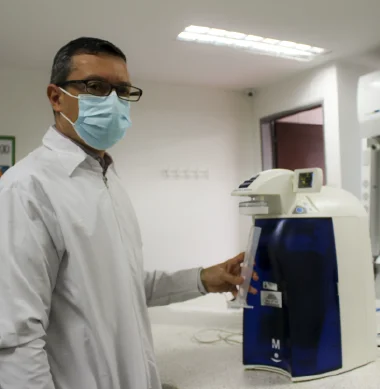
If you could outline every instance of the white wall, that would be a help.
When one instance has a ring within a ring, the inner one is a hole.
[[[16,136],[16,161],[22,158],[28,153],[41,144],[41,140],[53,118],[46,95],[46,89],[49,79],[49,74],[38,71],[22,71],[10,69],[1,69],[0,74],[0,83],[2,86],[0,92],[0,134],[5,135]]]
[[[215,89],[184,87],[135,82],[145,90],[141,102],[132,106],[133,125],[125,139],[111,151],[117,164],[117,169],[127,187],[136,209],[140,221],[145,247],[145,260],[147,269],[157,268],[171,270],[202,265],[207,266],[222,261],[244,249],[248,232],[249,218],[239,218],[236,199],[230,196],[231,191],[246,177],[258,171],[253,153],[250,111],[250,101],[240,95]],[[0,73],[0,101],[1,135],[16,135],[17,159],[21,158],[41,144],[41,139],[53,118],[45,92],[49,77],[48,72],[3,69]],[[162,170],[168,167],[177,168],[204,168],[209,170],[210,176],[209,180],[167,180],[162,175]]]
[[[256,151],[257,155],[260,155],[260,119],[275,114],[286,111],[292,110],[322,102],[324,106],[324,122],[325,148],[327,181],[328,185],[340,187],[342,182],[341,177],[340,149],[339,126],[339,112],[337,82],[337,70],[335,65],[331,65],[313,70],[262,89],[255,95],[253,103],[254,121],[254,128]],[[256,164],[260,163],[259,159],[254,161]]]
[[[256,172],[250,139],[251,135],[250,101],[237,94],[199,87],[182,87],[148,83],[138,83],[145,90],[141,103],[132,106],[133,126],[125,139],[112,151],[118,165],[119,173],[127,185],[140,220],[145,246],[146,269],[161,267],[171,270],[200,265],[204,266],[211,265],[226,259],[243,249],[247,239],[249,219],[241,220],[238,214],[237,200],[230,196],[231,191],[245,178]],[[209,170],[209,179],[166,179],[161,172],[168,168],[178,168],[189,169],[200,168]]]

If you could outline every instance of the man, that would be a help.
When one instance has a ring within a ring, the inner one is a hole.
[[[236,292],[236,287],[243,282],[239,272],[243,254],[222,264],[206,269],[192,269],[170,274],[162,272],[143,272],[142,244],[136,217],[120,180],[116,175],[111,157],[104,151],[122,139],[130,124],[130,109],[141,97],[143,91],[131,85],[125,55],[111,43],[94,38],[81,38],[67,44],[56,55],[47,92],[55,117],[55,125],[49,129],[43,140],[43,146],[33,152],[4,175],[0,183],[0,389],[157,389],[161,387],[154,354],[147,307],[168,304],[197,297],[206,292]]]

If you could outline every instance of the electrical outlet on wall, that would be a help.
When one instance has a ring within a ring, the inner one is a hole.
[[[207,169],[188,169],[180,168],[176,169],[170,168],[166,168],[168,169],[163,170],[163,176],[167,179],[185,180],[194,179],[209,179],[209,170]]]

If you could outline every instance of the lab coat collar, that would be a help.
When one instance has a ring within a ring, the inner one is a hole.
[[[85,161],[89,162],[89,163],[94,170],[102,171],[102,169],[98,161],[97,161],[89,155],[77,145],[68,138],[62,134],[52,126],[51,126],[47,132],[43,139],[43,145],[49,149],[57,153],[58,156],[61,163],[69,176],[71,176],[78,166]]]

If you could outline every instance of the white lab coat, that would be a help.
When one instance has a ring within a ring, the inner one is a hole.
[[[136,215],[112,165],[107,172],[107,187],[103,181],[101,164],[51,127],[43,140],[43,145],[7,172],[0,180],[0,389],[161,389],[154,353],[147,306],[162,305],[201,296],[198,286],[199,268],[171,274],[160,272],[146,273],[143,269],[142,244]]]

